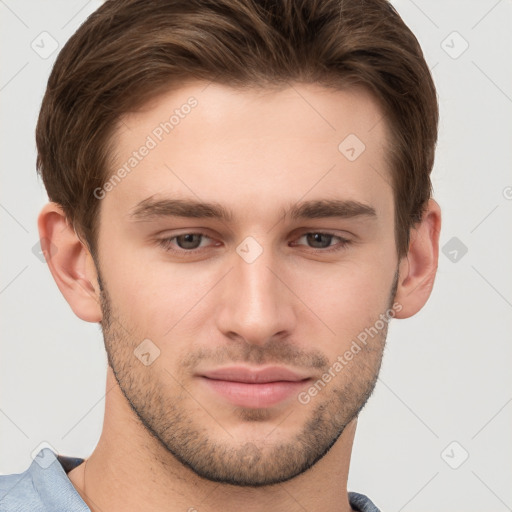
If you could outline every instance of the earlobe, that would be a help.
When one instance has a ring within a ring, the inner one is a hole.
[[[433,287],[438,266],[439,240],[441,224],[441,210],[436,200],[430,199],[422,220],[412,231],[408,254],[401,260],[399,268],[399,279],[397,291],[395,297],[395,302],[401,303],[402,309],[396,314],[396,318],[408,318],[414,315],[424,306],[431,294]]]
[[[77,316],[83,320],[90,322],[100,322],[102,317],[100,303],[99,289],[96,270],[93,259],[89,251],[78,237],[73,227],[68,221],[60,205],[50,202],[43,207],[38,218],[38,227],[41,246],[52,275],[61,292]]]

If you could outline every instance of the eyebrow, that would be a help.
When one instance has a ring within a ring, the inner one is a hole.
[[[212,218],[228,223],[233,221],[234,216],[232,212],[219,203],[213,202],[204,202],[188,199],[169,198],[157,199],[150,197],[136,204],[129,216],[133,221],[147,221],[165,217],[177,217],[201,219],[206,218]],[[353,200],[329,199],[311,200],[293,204],[281,210],[282,217],[289,217],[294,220],[305,219],[336,218],[376,218],[377,214],[375,209],[370,205]]]

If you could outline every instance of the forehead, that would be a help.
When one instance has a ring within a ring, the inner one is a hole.
[[[128,208],[156,193],[219,202],[236,211],[237,205],[254,212],[257,207],[262,215],[273,203],[281,213],[283,205],[304,198],[310,199],[340,197],[373,204],[376,210],[384,210],[392,195],[390,174],[385,160],[388,143],[387,123],[378,103],[369,91],[361,87],[339,91],[312,84],[291,84],[280,89],[235,89],[216,83],[193,82],[156,98],[137,111],[123,116],[114,135],[115,151],[114,165],[109,171],[111,176],[123,167],[128,171],[109,194],[109,201]]]
[[[181,135],[188,135],[192,127],[198,139],[211,129],[215,131],[222,128],[226,133],[235,128],[238,134],[249,134],[255,140],[267,137],[275,137],[279,128],[286,127],[288,131],[279,133],[280,137],[293,136],[303,136],[306,130],[313,141],[316,136],[324,138],[329,131],[336,139],[343,135],[343,131],[351,130],[361,139],[368,142],[387,136],[386,121],[377,99],[366,86],[361,85],[339,90],[315,84],[291,83],[286,86],[267,88],[257,87],[233,88],[220,84],[194,81],[184,84],[181,88],[161,94],[133,112],[124,114],[118,124],[116,138],[121,145],[126,141],[131,145],[130,135],[133,130],[146,134],[155,132],[154,137],[159,138],[159,125],[164,132],[161,136],[169,135],[171,130],[174,140]],[[161,126],[168,122],[172,125],[170,131]]]

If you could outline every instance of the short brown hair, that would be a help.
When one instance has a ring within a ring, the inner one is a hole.
[[[96,248],[99,201],[92,192],[102,186],[109,175],[116,124],[123,115],[163,92],[193,79],[212,81],[234,87],[283,87],[291,81],[318,84],[341,89],[359,84],[370,89],[383,109],[391,140],[388,154],[395,205],[395,238],[399,259],[408,252],[410,229],[421,219],[432,190],[430,175],[433,166],[438,126],[438,106],[435,86],[418,41],[388,0],[108,0],[84,22],[59,53],[49,79],[36,128],[37,166],[51,201],[61,204],[68,219],[85,238],[94,254]]]

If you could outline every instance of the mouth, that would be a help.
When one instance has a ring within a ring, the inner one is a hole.
[[[252,369],[245,367],[227,367],[204,372],[199,377],[209,390],[234,405],[242,407],[257,408],[271,407],[298,393],[312,378],[283,367],[269,367],[262,369]]]

